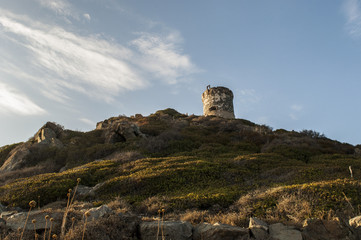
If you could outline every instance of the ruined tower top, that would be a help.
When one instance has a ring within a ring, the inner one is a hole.
[[[227,88],[223,87],[212,87],[212,88],[208,85],[206,90],[202,95],[203,108],[203,112],[204,116],[217,116],[225,118],[231,119],[235,118],[234,112],[233,101],[233,94],[231,90]]]

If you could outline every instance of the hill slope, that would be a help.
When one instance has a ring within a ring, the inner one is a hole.
[[[168,214],[198,221],[202,212],[202,218],[211,218],[226,223],[243,225],[250,216],[257,216],[267,220],[299,223],[307,217],[322,217],[332,214],[341,214],[351,216],[358,214],[361,199],[357,192],[361,190],[360,181],[361,157],[357,156],[358,148],[351,145],[331,140],[313,131],[291,132],[284,130],[273,130],[266,126],[260,126],[246,120],[238,119],[229,120],[216,117],[188,116],[171,109],[166,109],[146,117],[139,115],[132,117],[114,117],[97,124],[97,129],[89,132],[79,132],[63,129],[59,124],[47,123],[28,142],[0,147],[0,202],[5,205],[25,207],[31,199],[40,199],[41,206],[66,197],[67,190],[75,185],[77,178],[81,178],[84,191],[76,197],[80,200],[90,201],[97,205],[119,197],[132,211],[156,215],[159,208],[166,208]],[[349,166],[352,166],[354,178],[350,179]],[[192,208],[193,213],[187,215]]]

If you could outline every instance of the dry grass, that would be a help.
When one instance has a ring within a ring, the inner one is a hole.
[[[136,218],[130,216],[128,217],[124,217],[120,214],[113,214],[102,218],[96,221],[91,221],[86,224],[86,231],[84,235],[84,239],[136,239],[136,229],[139,222]],[[65,237],[68,239],[81,240],[82,238],[84,227],[85,222],[80,221],[74,226],[74,230],[72,232],[68,232]]]
[[[153,196],[143,201],[137,209],[139,212],[151,215],[157,215],[159,209],[169,209],[169,199],[166,197]]]
[[[118,196],[112,201],[107,204],[107,206],[117,213],[131,213],[133,209],[131,205],[126,201],[120,197]]]

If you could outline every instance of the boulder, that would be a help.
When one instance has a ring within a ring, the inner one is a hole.
[[[58,138],[63,131],[62,127],[56,124],[51,122],[47,122],[43,127],[38,130],[34,137],[34,141],[40,144],[43,144],[52,146],[60,148],[64,146],[63,145],[62,143]]]
[[[140,218],[136,216],[127,214],[111,214],[106,217],[100,218],[96,221],[92,221],[88,222],[86,226],[87,230],[85,233],[84,239],[109,240],[114,239],[131,240],[135,239],[139,239],[138,228],[140,222]],[[79,240],[83,239],[83,224],[78,224],[80,225],[75,226],[74,231],[66,233],[65,239]],[[155,239],[153,235],[153,240]]]
[[[361,216],[357,216],[349,220],[349,225],[352,227],[357,228],[361,226]]]
[[[268,224],[261,220],[255,217],[251,217],[250,220],[249,224],[249,228],[251,233],[251,236],[255,238],[256,239],[267,239],[268,237],[268,231],[269,229]]]
[[[235,240],[248,239],[249,237],[249,230],[245,228],[237,227],[224,224],[220,224],[218,223],[211,225],[213,224],[205,223],[201,223],[195,227],[194,232],[193,239],[196,240],[200,240],[204,239],[211,240],[216,240],[220,239],[225,240]]]
[[[93,196],[95,195],[93,191],[92,192],[93,188],[91,187],[90,187],[82,185],[78,185],[76,195],[79,197]]]
[[[140,240],[152,240],[157,239],[157,232],[159,239],[163,239],[162,236],[166,239],[179,240],[192,240],[192,226],[189,222],[181,221],[164,221],[163,223],[160,221],[155,221],[151,222],[142,222],[140,225]],[[208,238],[203,238],[206,239]]]
[[[0,168],[0,172],[7,172],[19,169],[23,167],[26,163],[26,157],[30,154],[30,150],[31,143],[27,142],[19,145],[12,150],[9,154],[8,157]]]
[[[144,137],[144,134],[142,134],[137,124],[122,118],[116,118],[114,119],[110,119],[97,123],[96,129],[98,130],[102,130],[104,131],[103,135],[106,143],[109,143],[124,142],[137,137]]]
[[[0,218],[6,219],[5,220],[11,216],[18,213],[17,211],[3,211],[2,213],[1,211]]]
[[[286,226],[281,223],[277,223],[269,226],[269,230],[270,238],[273,240],[291,240],[289,239],[296,240],[302,240],[302,236],[301,232],[293,227]]]
[[[61,225],[61,223],[63,215],[61,212],[51,212],[53,213],[45,212],[40,210],[36,210],[30,212],[26,227],[27,230],[34,230],[34,226],[32,222],[33,219],[37,220],[36,221],[35,228],[36,230],[45,229],[45,225],[47,229],[50,228],[50,223],[48,219],[48,224],[46,224],[46,221],[45,216],[49,214],[49,217],[54,219],[53,224],[53,229]],[[28,212],[22,212],[12,215],[6,219],[6,226],[11,229],[17,231],[18,228],[23,228],[25,223]]]
[[[0,203],[0,213],[4,211],[5,211],[6,207],[4,206]]]
[[[4,219],[0,218],[0,229],[5,229],[6,227],[6,221]]]
[[[107,214],[109,214],[113,211],[106,205],[102,205],[102,206],[96,208],[92,208],[88,210],[83,209],[82,211],[84,212],[88,211],[90,214],[90,218],[89,216],[88,221],[93,221],[98,219],[102,217]]]
[[[304,221],[302,235],[304,240],[334,240],[349,239],[349,230],[338,221],[335,220],[329,221],[317,219],[308,219]]]

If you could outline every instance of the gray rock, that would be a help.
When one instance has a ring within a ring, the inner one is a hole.
[[[204,239],[211,240],[216,240],[220,239],[225,240],[235,240],[248,239],[249,235],[249,230],[245,228],[237,227],[224,224],[220,224],[218,223],[211,225],[213,224],[205,223],[201,223],[195,227],[194,232],[193,239],[196,240],[200,240]]]
[[[6,227],[6,221],[4,219],[0,218],[0,229],[4,230]]]
[[[357,228],[361,226],[361,216],[357,216],[349,220],[349,225],[352,227]]]
[[[34,226],[32,222],[33,218],[34,219],[36,220],[35,229],[38,230],[48,228],[46,229],[50,228],[50,223],[48,219],[48,224],[46,224],[46,220],[44,216],[49,215],[50,218],[54,218],[53,224],[53,228],[55,228],[61,225],[62,218],[63,214],[59,212],[50,213],[41,211],[40,210],[36,210],[30,212],[26,227],[27,230],[34,230]],[[23,228],[26,221],[27,213],[28,212],[23,212],[15,214],[7,218],[6,222],[6,226],[11,229],[16,231],[19,228]]]
[[[145,240],[153,240],[157,238],[157,232],[160,240],[163,235],[165,239],[180,240],[192,240],[192,226],[189,222],[179,221],[166,221],[162,222],[155,221],[151,222],[142,222],[140,225],[140,239]]]
[[[252,236],[256,239],[267,239],[268,237],[268,231],[269,229],[268,224],[261,220],[255,217],[251,217],[250,219],[249,226],[250,231]]]
[[[91,221],[87,223],[87,230],[84,239],[107,240],[117,239],[126,240],[132,240],[139,239],[138,227],[140,223],[140,218],[136,216],[127,214],[112,214],[105,217],[101,218],[96,221]],[[74,230],[77,233],[74,237],[72,233],[68,232],[64,239],[71,239],[78,240],[82,239],[83,225],[81,224],[76,226]],[[153,235],[153,240],[156,238]]]
[[[60,148],[63,147],[63,144],[58,138],[63,131],[63,130],[60,126],[56,124],[51,122],[47,122],[43,127],[38,130],[34,137],[35,142],[42,144],[53,146]]]
[[[304,222],[302,234],[304,240],[333,240],[350,239],[349,236],[349,230],[338,221],[334,220],[333,221],[329,221],[317,219],[308,219]]]
[[[7,208],[0,203],[0,212],[6,211],[4,210]]]
[[[104,215],[112,213],[112,211],[107,205],[103,205],[101,206],[96,208],[92,208],[88,210],[87,210],[90,214],[90,217],[87,219],[90,221],[96,220],[104,216]],[[82,212],[86,212],[86,210],[82,210],[84,211]]]
[[[269,228],[270,238],[273,240],[291,240],[289,239],[296,240],[302,240],[302,236],[301,232],[297,230],[293,227],[289,227],[284,225],[281,223],[277,223],[269,226]]]
[[[5,220],[9,217],[13,215],[19,213],[16,211],[3,211],[2,213],[1,211],[0,218],[6,219]]]
[[[92,192],[93,188],[91,187],[90,187],[82,185],[78,185],[76,194],[80,197],[93,196],[95,195],[93,191]]]
[[[104,130],[103,134],[105,139],[105,142],[108,143],[124,142],[138,137],[144,137],[144,135],[136,124],[126,120],[122,118],[116,118],[112,119],[109,119],[102,122],[97,123],[96,129],[100,130]]]
[[[9,153],[8,157],[3,164],[0,169],[0,172],[7,172],[19,169],[24,166],[26,159],[26,158],[30,153],[29,149],[31,145],[32,144],[27,142],[19,145],[16,147]]]

